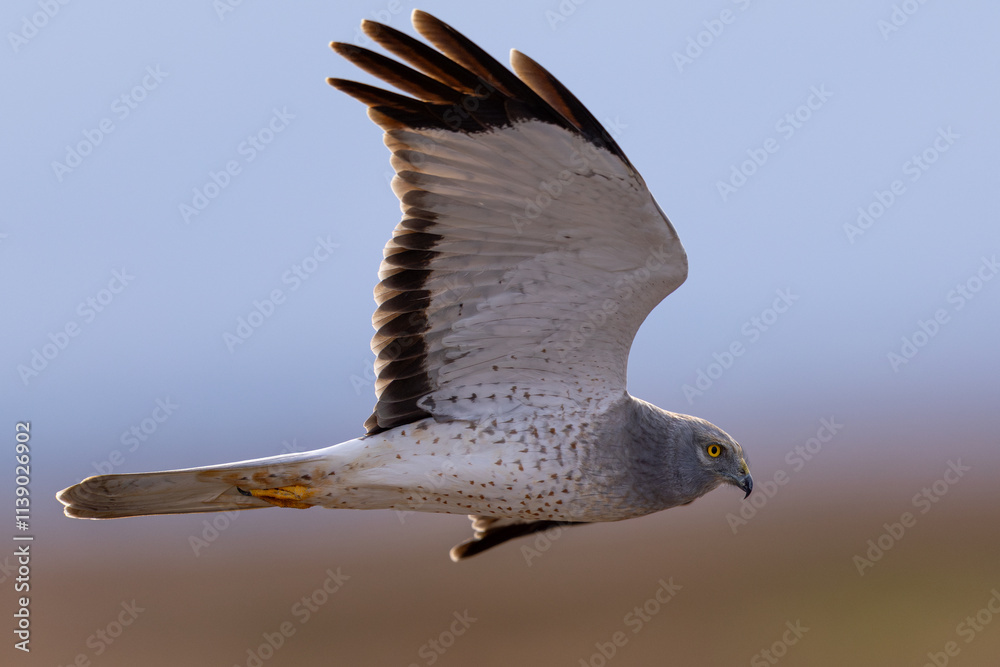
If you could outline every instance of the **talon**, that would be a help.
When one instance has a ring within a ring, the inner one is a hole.
[[[241,494],[255,497],[277,506],[304,509],[311,507],[312,505],[303,501],[315,494],[315,490],[303,485],[293,485],[277,488],[245,491],[239,487],[235,487]]]

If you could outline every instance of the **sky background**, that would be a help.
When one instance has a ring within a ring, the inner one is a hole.
[[[1000,583],[1000,567],[972,563],[972,543],[998,526],[1000,314],[997,130],[1000,7],[994,3],[582,2],[463,3],[441,0],[418,5],[457,28],[503,62],[514,47],[540,62],[570,88],[611,131],[674,224],[689,254],[689,280],[650,315],[633,345],[628,388],[638,398],[712,420],[744,444],[758,487],[782,477],[768,517],[734,529],[730,517],[743,506],[736,492],[719,491],[687,508],[622,526],[592,527],[551,546],[552,600],[567,632],[550,641],[497,609],[497,622],[477,624],[475,645],[501,661],[530,660],[504,643],[513,635],[552,664],[580,664],[621,625],[617,606],[566,598],[573,579],[598,575],[629,603],[649,596],[662,574],[719,563],[749,599],[763,589],[806,590],[781,574],[774,551],[858,588],[858,600],[831,606],[817,591],[814,608],[829,610],[830,643],[814,640],[810,664],[843,664],[836,629],[869,609],[869,631],[892,617],[889,597],[921,622],[865,644],[871,656],[906,644],[912,665],[945,645],[965,611],[974,613]],[[246,664],[246,647],[281,621],[228,617],[233,627],[198,635],[210,609],[151,590],[147,623],[98,655],[86,638],[117,617],[116,606],[171,563],[182,586],[225,586],[233,606],[264,594],[247,589],[274,568],[303,573],[284,587],[309,592],[331,562],[370,568],[369,588],[337,613],[394,607],[418,612],[414,639],[386,640],[366,654],[363,633],[312,624],[315,641],[288,642],[267,664],[313,656],[317,646],[338,641],[357,664],[428,664],[418,649],[470,601],[461,588],[487,597],[540,586],[519,547],[455,567],[444,551],[467,535],[466,519],[341,512],[262,512],[238,519],[212,563],[192,555],[189,538],[202,532],[204,515],[93,523],[64,520],[54,493],[90,474],[188,467],[318,448],[358,436],[374,402],[369,344],[377,264],[400,210],[390,190],[388,153],[360,104],[326,85],[325,76],[372,80],[328,49],[331,39],[372,46],[356,26],[365,17],[408,31],[411,2],[188,3],[4,3],[0,114],[0,310],[4,318],[0,368],[0,425],[12,443],[16,421],[31,421],[32,524],[36,553],[38,649],[52,665],[84,653],[97,664],[124,664],[150,653],[170,631],[214,652],[208,664]],[[957,461],[971,469],[927,513],[922,534],[898,548],[914,561],[860,575],[852,559],[905,511],[920,512],[910,499]],[[769,597],[768,611],[742,606],[730,621],[760,623],[731,642],[676,647],[677,653],[710,665],[749,661],[796,619],[786,599]],[[926,607],[894,594],[960,571],[962,578]],[[637,664],[666,650],[648,633],[621,648],[616,664]],[[275,291],[284,298],[241,345],[225,341]],[[740,539],[766,566],[731,572]],[[964,652],[1000,646],[999,622]],[[708,593],[684,615],[720,613]],[[663,567],[620,567],[623,552]],[[431,596],[445,609],[437,619],[416,602]],[[460,640],[439,664],[464,664]],[[250,553],[260,570],[224,567]],[[837,555],[817,559],[814,545],[825,540]],[[438,582],[407,597],[415,577]],[[4,600],[12,599],[10,570],[3,569]],[[866,586],[886,570],[885,591]],[[289,568],[290,552],[312,565]],[[314,269],[295,283],[295,266]],[[818,532],[817,519],[842,532]]]

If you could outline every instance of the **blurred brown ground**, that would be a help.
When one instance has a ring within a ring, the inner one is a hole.
[[[928,449],[908,467],[892,465],[900,450],[857,466],[862,435],[855,429],[797,472],[784,463],[785,449],[753,459],[758,498],[766,498],[765,482],[780,468],[790,477],[735,535],[725,518],[740,509],[739,491],[726,487],[689,506],[622,523],[573,528],[549,543],[527,538],[455,565],[446,550],[469,534],[468,520],[458,516],[357,512],[271,510],[242,513],[196,558],[188,541],[211,515],[90,522],[63,520],[52,506],[34,545],[31,656],[7,649],[13,664],[68,665],[80,654],[93,665],[489,665],[923,665],[954,641],[959,652],[946,663],[963,667],[1000,664],[1000,613],[971,637],[957,628],[967,616],[977,616],[1000,586],[1000,474],[995,445],[987,442],[953,451]],[[853,560],[908,510],[917,520],[862,577]],[[950,458],[971,468],[923,515],[911,498],[940,478]],[[349,577],[305,620],[299,601],[322,587],[328,570]],[[90,638],[113,623],[132,600],[142,610],[110,645]],[[626,615],[654,598],[661,580],[681,586],[667,604],[648,603],[654,612],[640,626]],[[250,655],[285,623],[295,631],[258,663]],[[781,645],[789,624],[809,629],[792,645]],[[620,645],[610,659],[604,658],[617,632]],[[537,550],[529,565],[524,546]],[[476,620],[457,624],[455,614]],[[760,654],[773,648],[780,658]]]

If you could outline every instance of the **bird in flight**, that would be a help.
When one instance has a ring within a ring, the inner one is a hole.
[[[724,483],[750,493],[753,483],[741,446],[721,429],[697,417],[669,412],[632,396],[626,390],[627,357],[637,329],[653,308],[686,280],[688,259],[674,229],[619,146],[581,102],[550,73],[520,51],[511,51],[512,72],[459,32],[427,13],[415,9],[411,22],[431,46],[386,25],[363,20],[363,33],[400,60],[337,41],[331,48],[355,65],[400,90],[403,94],[344,79],[328,79],[329,84],[367,105],[369,117],[382,128],[395,173],[392,185],[403,214],[383,252],[373,319],[377,401],[363,436],[323,449],[214,466],[159,472],[94,476],[57,494],[69,517],[94,519],[277,507],[409,510],[472,515],[475,536],[450,550],[453,561],[469,557],[510,539],[556,526],[629,519],[690,502]]]

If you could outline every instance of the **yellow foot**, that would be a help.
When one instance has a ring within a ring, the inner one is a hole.
[[[247,491],[237,486],[237,490],[244,495],[259,498],[276,506],[304,509],[313,506],[304,501],[315,494],[317,490],[301,485],[290,486],[259,490],[253,489]]]

